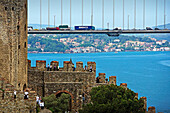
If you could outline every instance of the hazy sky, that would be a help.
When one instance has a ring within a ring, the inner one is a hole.
[[[40,24],[40,0],[28,0],[28,24]],[[156,22],[156,0],[145,0],[146,5],[145,12],[146,17],[145,24],[147,26],[155,26]],[[55,20],[55,25],[57,26],[61,24],[61,0],[50,0],[50,24],[54,26],[54,15],[56,15]],[[82,0],[71,0],[72,2],[72,26],[78,25],[82,25]],[[124,25],[126,30],[128,23],[128,14],[130,17],[129,21],[130,25],[130,28],[134,28],[134,0],[124,0],[125,2]],[[107,23],[109,23],[109,28],[112,29],[113,27],[113,0],[104,0],[104,27],[107,28]],[[93,0],[93,14],[94,20],[93,25],[97,28],[102,28],[102,0]],[[123,27],[123,0],[115,0],[115,27]],[[137,3],[136,10],[136,24],[137,28],[143,28],[143,0],[136,0],[136,5]],[[83,0],[84,6],[83,12],[84,18],[83,17],[84,23],[83,21],[84,25],[91,25],[91,0]],[[63,24],[67,24],[70,25],[70,0],[63,0]],[[164,0],[158,0],[158,25],[164,24]],[[48,0],[42,0],[42,24],[48,24]],[[170,0],[166,0],[166,23],[170,23],[170,12],[167,11],[170,11]]]

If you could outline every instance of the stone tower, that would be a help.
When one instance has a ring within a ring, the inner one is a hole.
[[[22,89],[27,86],[27,0],[0,0],[0,75],[5,78],[13,85],[18,89],[24,90]]]

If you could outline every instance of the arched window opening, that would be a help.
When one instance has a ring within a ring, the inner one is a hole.
[[[15,7],[12,7],[12,11],[15,11]]]
[[[17,29],[18,31],[20,27],[20,26],[18,24]]]

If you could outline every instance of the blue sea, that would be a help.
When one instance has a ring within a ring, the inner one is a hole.
[[[48,65],[51,61],[59,61],[60,68],[61,67],[63,67],[63,61],[67,61],[71,59],[75,65],[77,61],[83,61],[85,67],[88,61],[95,61],[97,70],[96,72],[96,76],[98,76],[98,73],[106,73],[106,77],[113,76],[117,76],[117,85],[120,85],[120,83],[127,83],[129,88],[135,92],[139,93],[139,97],[146,96],[147,98],[147,107],[151,106],[155,106],[156,108],[156,112],[159,112],[170,113],[170,51],[166,52],[162,52],[123,52],[115,53],[111,52],[107,53],[89,53],[67,54],[36,54],[30,53],[29,52],[28,57],[32,62],[32,66],[36,66],[36,60],[46,60]]]

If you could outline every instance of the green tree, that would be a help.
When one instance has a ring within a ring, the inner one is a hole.
[[[135,98],[135,93],[129,89],[125,90],[125,89],[119,86],[116,86],[112,84],[112,85],[101,86],[93,88],[92,89],[90,93],[92,102],[83,106],[83,109],[82,109],[78,112],[83,113],[144,113],[143,105],[144,106],[143,100]]]
[[[45,107],[50,110],[54,113],[64,113],[64,112],[69,110],[70,95],[68,94],[62,93],[60,97],[56,98],[57,97],[53,94],[47,97],[44,97],[43,100],[45,103]]]

